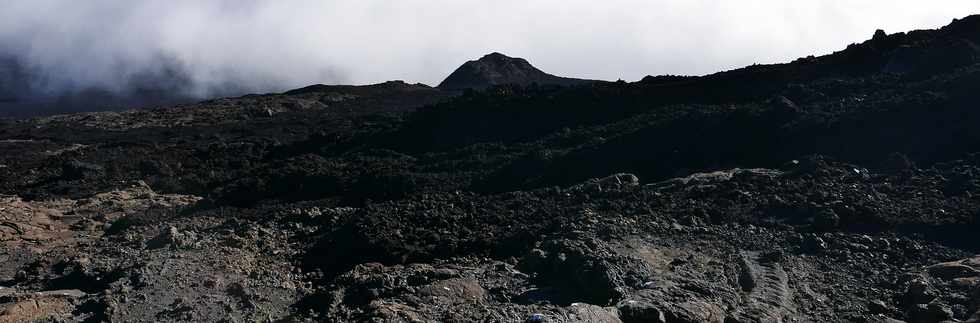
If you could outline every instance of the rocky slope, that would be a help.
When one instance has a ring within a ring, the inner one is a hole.
[[[972,15],[941,29],[897,34],[876,33],[871,40],[829,55],[696,77],[659,76],[632,83],[591,82],[568,86],[503,85],[463,92],[395,82],[360,87],[314,86],[285,93],[215,100],[165,109],[79,114],[0,122],[0,322],[46,321],[129,322],[273,321],[295,322],[980,322],[980,154],[977,103],[980,99],[980,17]]]

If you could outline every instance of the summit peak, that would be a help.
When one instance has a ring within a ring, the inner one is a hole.
[[[491,86],[508,84],[527,85],[534,83],[541,84],[568,85],[583,83],[589,81],[577,79],[560,77],[544,72],[530,64],[527,60],[517,57],[512,57],[496,51],[483,56],[479,59],[466,62],[449,75],[438,87],[444,89],[456,90],[467,89],[483,89]]]

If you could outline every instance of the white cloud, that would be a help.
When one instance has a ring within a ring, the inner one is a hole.
[[[209,1],[9,0],[0,3],[0,49],[24,58],[47,75],[53,88],[69,88],[94,85],[114,89],[125,88],[125,77],[152,70],[161,56],[175,59],[187,67],[199,93],[231,83],[256,91],[282,90],[312,83],[372,83],[393,79],[436,84],[462,62],[495,51],[528,58],[533,64],[551,73],[587,78],[636,80],[647,74],[702,74],[757,63],[784,62],[804,55],[829,53],[870,37],[877,27],[890,32],[939,27],[956,18],[980,12],[980,2],[973,0],[945,0],[940,3],[906,0],[836,0],[814,1],[780,0],[606,0],[602,1],[564,0],[436,0],[266,1],[244,0]]]

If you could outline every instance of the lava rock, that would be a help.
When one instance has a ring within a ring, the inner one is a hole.
[[[103,167],[96,164],[84,162],[76,160],[71,160],[62,165],[62,178],[68,180],[81,179],[87,177],[102,175],[105,171]]]
[[[868,310],[873,314],[886,314],[891,312],[891,308],[884,302],[880,300],[873,300],[868,303]]]
[[[545,315],[540,313],[536,313],[529,315],[527,319],[525,319],[524,323],[544,323],[548,322],[548,321]]]
[[[797,118],[802,113],[802,109],[794,102],[785,96],[778,95],[770,99],[769,103],[772,107],[772,117],[778,122],[787,122]]]
[[[629,300],[620,303],[618,307],[620,313],[620,317],[624,323],[663,323],[668,322],[663,311],[662,311],[653,304],[641,301]]]
[[[917,304],[910,309],[908,315],[910,319],[910,322],[917,323],[936,323],[950,320],[953,318],[953,314],[949,307],[936,302],[932,302],[928,304]]]
[[[813,224],[814,229],[820,231],[831,231],[837,228],[840,224],[841,219],[839,215],[831,209],[821,209],[814,215]]]
[[[193,232],[182,232],[175,227],[170,226],[165,228],[154,238],[147,242],[147,248],[152,249],[162,248],[169,245],[172,249],[187,249],[199,247],[200,243],[197,240],[197,235]]]
[[[803,237],[801,244],[801,249],[805,252],[820,252],[825,250],[828,248],[828,244],[821,238],[813,234],[808,234]]]
[[[590,304],[578,303],[574,303],[568,308],[569,312],[568,315],[570,319],[577,322],[590,323],[624,323],[620,318],[605,308]]]
[[[943,263],[930,266],[927,269],[930,275],[945,280],[950,281],[959,278],[977,277],[980,276],[980,270],[971,267],[959,262],[950,262],[948,263]]]
[[[913,161],[907,156],[903,154],[895,152],[889,155],[883,163],[878,167],[883,171],[889,173],[895,174],[899,174],[910,171],[915,169],[915,165]]]
[[[430,285],[422,287],[418,290],[418,294],[431,297],[444,297],[455,300],[477,301],[481,301],[485,300],[487,296],[487,292],[480,286],[479,282],[472,278],[454,278],[436,282]]]
[[[905,299],[908,304],[927,304],[936,298],[936,291],[928,281],[920,277],[914,279],[909,282],[904,295]]]

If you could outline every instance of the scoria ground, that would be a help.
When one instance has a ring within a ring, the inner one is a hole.
[[[359,322],[980,322],[980,100],[980,16],[961,19],[942,29],[895,34],[876,33],[873,39],[827,56],[802,58],[788,64],[762,65],[700,77],[658,76],[631,83],[565,79],[536,70],[525,61],[494,54],[468,63],[438,88],[394,82],[365,86],[313,86],[284,93],[221,99],[163,109],[88,113],[0,121],[0,322],[298,321]]]

